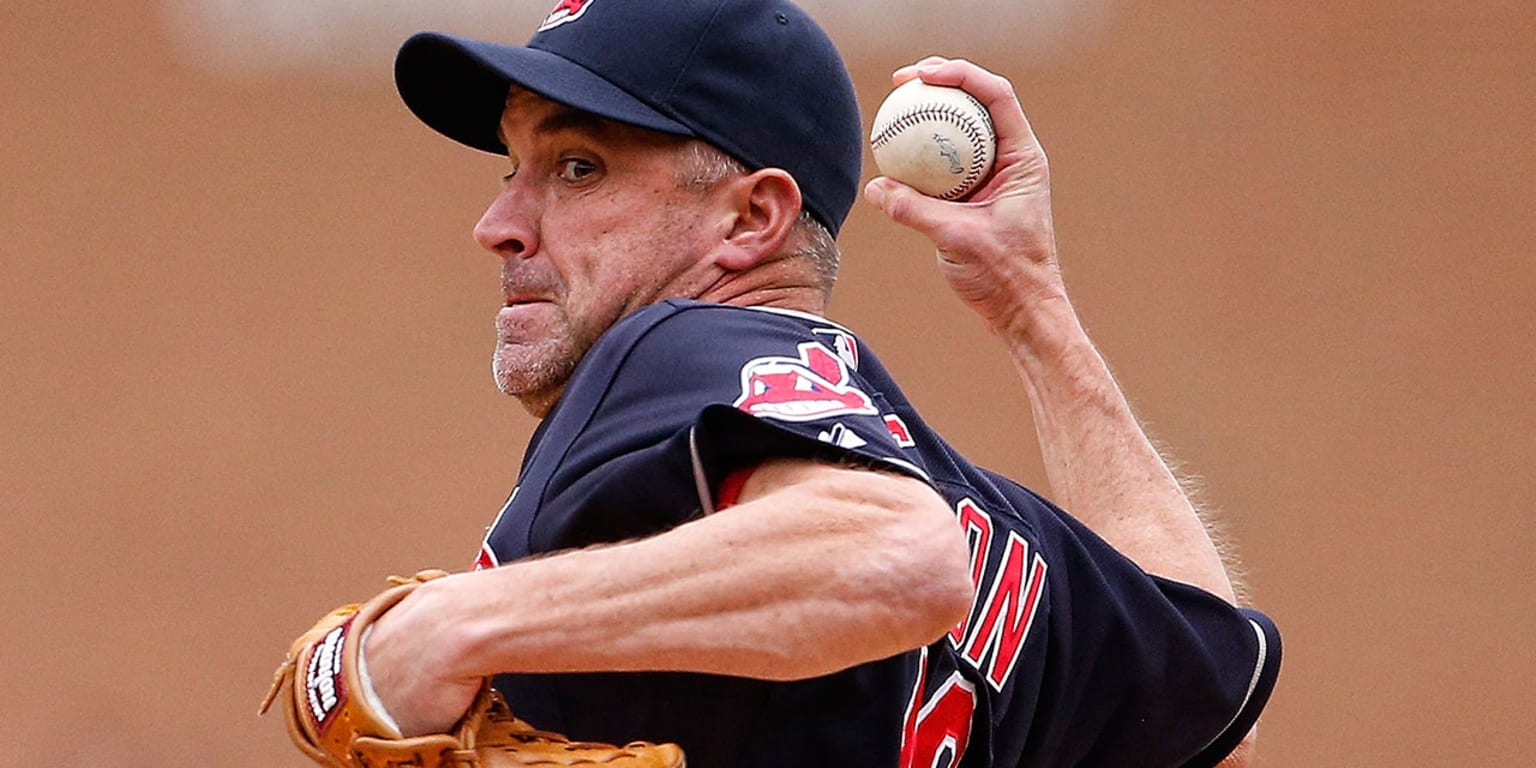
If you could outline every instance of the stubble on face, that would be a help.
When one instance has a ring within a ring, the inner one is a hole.
[[[540,274],[533,263],[512,261],[503,263],[503,283],[506,294],[538,296],[542,301],[498,313],[496,320],[496,343],[492,363],[493,375],[499,390],[520,400],[532,414],[542,417],[554,403],[582,357],[595,341],[597,334],[583,331],[570,315],[565,288],[558,277]]]
[[[568,337],[557,337],[530,343],[515,343],[498,342],[493,357],[493,373],[499,390],[518,399],[533,416],[542,417],[552,408],[584,352]]]
[[[497,313],[497,343],[493,357],[493,372],[499,390],[520,400],[529,413],[542,418],[557,400],[580,362],[605,331],[634,310],[671,298],[697,298],[705,284],[682,276],[697,255],[684,244],[696,239],[694,217],[674,201],[674,205],[656,205],[661,215],[648,220],[639,239],[626,238],[619,243],[596,245],[610,257],[602,260],[600,280],[583,279],[570,285],[548,259],[503,261],[503,287],[506,295],[541,299]],[[695,192],[675,191],[691,197]]]
[[[691,181],[694,174],[681,174],[687,141],[611,124],[594,127],[602,176],[598,185],[568,189],[547,176],[527,175],[535,195],[548,195],[538,212],[539,247],[535,255],[503,253],[502,282],[507,304],[496,316],[497,342],[493,356],[493,375],[500,391],[518,398],[529,412],[542,418],[555,403],[583,357],[609,327],[634,310],[670,298],[696,298],[719,276],[699,258],[707,251],[698,205],[713,192]],[[503,127],[512,134],[557,110],[535,101],[518,127]],[[538,141],[522,160],[537,169],[544,158]]]

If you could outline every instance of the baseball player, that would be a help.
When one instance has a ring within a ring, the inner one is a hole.
[[[1046,161],[1008,81],[965,61],[929,58],[894,76],[965,88],[989,109],[999,134],[996,171],[966,202],[945,203],[880,177],[863,188],[868,203],[933,240],[947,282],[1002,341],[1020,371],[1056,502],[970,462],[926,424],[872,348],[823,313],[837,268],[835,236],[859,193],[863,132],[851,81],[835,47],[808,16],[785,0],[561,0],[525,47],[426,32],[407,40],[396,60],[397,85],[408,108],[442,135],[509,160],[504,186],[474,230],[479,243],[501,260],[504,303],[496,317],[495,380],[540,420],[506,503],[488,530],[473,571],[428,580],[371,623],[358,652],[366,694],[392,736],[447,732],[473,705],[486,677],[520,719],[580,738],[622,743],[641,738],[678,743],[693,766],[1182,766],[1242,765],[1279,668],[1279,635],[1268,617],[1236,604],[1222,560],[1179,485],[1142,432],[1074,313],[1057,268]],[[339,685],[308,699],[321,716]],[[309,678],[334,659],[311,658]]]

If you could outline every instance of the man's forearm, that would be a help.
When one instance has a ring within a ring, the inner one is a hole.
[[[1203,588],[1230,601],[1234,599],[1232,584],[1215,545],[1187,495],[1136,419],[1108,367],[1082,327],[1066,298],[1049,301],[1034,300],[1028,323],[1017,323],[1003,335],[1026,387],[1049,484],[1058,503],[1146,571]]]
[[[649,538],[510,563],[498,568],[450,576],[425,584],[374,624],[366,652],[380,698],[408,736],[443,730],[460,716],[484,677],[502,672],[687,671],[775,679],[809,678],[933,642],[963,617],[972,597],[965,539],[948,505],[923,481],[870,471],[780,459],[757,468],[734,507]]]
[[[943,499],[918,480],[802,462],[775,462],[759,469],[747,483],[738,506],[649,539],[508,565],[469,577],[505,585],[476,590],[482,602],[466,620],[483,627],[471,656],[482,665],[475,673],[666,669],[788,680],[815,676],[931,642],[961,618],[971,599],[964,539]]]

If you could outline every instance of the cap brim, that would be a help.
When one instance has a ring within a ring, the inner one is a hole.
[[[501,155],[507,151],[497,132],[510,86],[515,84],[557,102],[624,123],[671,134],[695,135],[688,127],[664,115],[604,79],[568,59],[547,51],[429,32],[414,35],[403,44],[394,63],[397,88],[408,108],[430,127],[449,138],[477,149]]]

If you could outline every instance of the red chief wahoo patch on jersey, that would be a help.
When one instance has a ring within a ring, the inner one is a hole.
[[[808,342],[798,345],[799,357],[763,357],[750,360],[741,370],[742,394],[732,405],[754,416],[791,421],[813,421],[835,416],[879,413],[869,396],[851,384],[847,365],[839,356],[820,342]]]
[[[596,0],[561,0],[549,14],[536,32],[543,32],[579,19]]]

